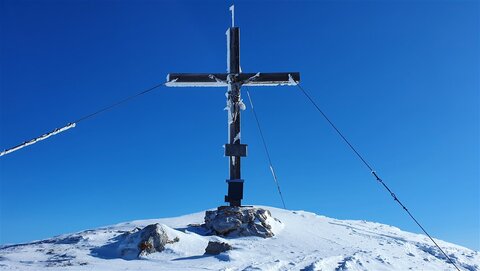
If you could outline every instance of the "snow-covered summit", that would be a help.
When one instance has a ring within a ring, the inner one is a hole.
[[[207,236],[197,228],[188,225],[203,223],[205,213],[201,212],[175,218],[134,221],[77,233],[64,235],[45,240],[24,244],[0,246],[0,270],[234,270],[415,270],[454,270],[438,249],[432,245],[426,236],[402,231],[392,226],[363,221],[339,220],[317,215],[309,212],[283,210],[270,207],[261,207],[269,210],[281,223],[272,229],[276,235],[271,238],[252,237],[224,238],[216,236]],[[159,222],[165,230],[169,238],[178,238],[178,242],[166,244],[164,252],[150,254],[139,259],[127,260],[116,257],[109,250],[109,245],[115,242],[122,234]],[[480,253],[475,251],[439,240],[437,242],[462,270],[480,270]],[[215,256],[205,255],[205,249],[209,241],[217,241],[229,243],[234,249]]]

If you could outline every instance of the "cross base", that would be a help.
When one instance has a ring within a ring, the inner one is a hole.
[[[237,207],[241,206],[241,201],[243,198],[243,188],[244,180],[242,179],[237,179],[233,180],[225,180],[228,184],[228,195],[225,196],[225,202],[229,202],[230,206],[234,206]]]
[[[281,223],[280,221],[272,217],[270,211],[265,209],[248,206],[235,207],[227,206],[220,206],[217,210],[211,211],[206,211],[204,221],[206,222],[201,226],[211,233],[218,236],[223,236],[232,238],[239,237],[256,236],[266,238],[272,237],[276,234],[272,230],[279,227]]]

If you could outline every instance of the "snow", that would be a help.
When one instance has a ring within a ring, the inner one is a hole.
[[[270,211],[281,223],[273,223],[274,238],[245,237],[232,239],[206,235],[197,228],[187,225],[203,223],[204,212],[173,218],[132,221],[111,226],[69,234],[26,244],[0,246],[0,270],[225,270],[380,270],[454,270],[453,266],[446,262],[443,255],[430,242],[426,236],[407,232],[391,226],[365,221],[339,220],[303,211],[291,211],[262,206]],[[167,244],[165,251],[148,255],[140,259],[130,260],[108,257],[108,251],[98,249],[107,247],[120,235],[137,227],[142,228],[153,223],[161,223],[165,229],[170,240],[179,237],[179,242]],[[435,240],[462,270],[480,270],[480,257],[479,252],[440,240]],[[234,249],[216,256],[208,256],[203,253],[209,241],[228,242]]]

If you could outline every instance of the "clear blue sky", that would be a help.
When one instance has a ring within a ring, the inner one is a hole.
[[[367,1],[251,2],[237,1],[236,22],[241,30],[241,65],[244,72],[300,71],[303,85],[416,216],[435,237],[480,250],[479,126],[480,22],[478,1]],[[0,243],[23,242],[135,219],[176,216],[222,205],[228,172],[222,146],[227,138],[224,88],[163,88],[80,124],[74,129],[22,150],[0,158]],[[65,124],[122,98],[164,81],[168,72],[224,72],[226,68],[226,30],[231,21],[227,2],[126,1],[14,1],[0,0],[1,42],[0,69],[0,148],[4,149]],[[340,219],[362,219],[394,225],[404,230],[420,232],[295,87],[251,89],[288,208],[305,210]],[[242,140],[249,145],[249,157],[244,159],[245,203],[281,207],[251,111],[243,113]]]

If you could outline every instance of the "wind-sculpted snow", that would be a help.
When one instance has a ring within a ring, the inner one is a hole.
[[[320,270],[325,271],[358,270],[433,270],[454,270],[437,248],[431,245],[427,236],[405,232],[395,227],[371,222],[359,221],[338,220],[302,211],[288,211],[267,207],[261,207],[270,210],[272,216],[281,221],[281,225],[273,229],[275,235],[271,238],[252,237],[228,238],[207,235],[190,224],[203,224],[204,212],[173,218],[137,221],[55,237],[50,239],[23,244],[0,246],[0,270],[153,270],[246,270]],[[125,234],[156,223],[161,223],[169,239],[178,238],[178,242],[167,243],[163,251],[142,256],[138,259],[125,260],[115,255],[116,244]],[[480,256],[478,252],[437,239],[439,244],[461,269],[471,271],[480,270]],[[217,255],[204,255],[209,240],[231,244],[232,249]],[[112,251],[108,251],[111,244]]]

